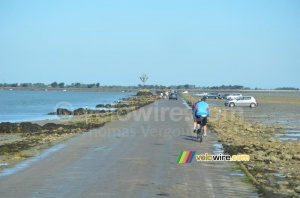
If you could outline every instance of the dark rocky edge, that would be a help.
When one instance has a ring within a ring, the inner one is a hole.
[[[138,91],[136,95],[137,96],[152,96],[153,95],[151,91],[147,89],[142,89]]]
[[[22,134],[23,141],[18,141],[4,144],[0,145],[0,155],[8,155],[25,150],[39,146],[46,143],[50,143],[55,140],[60,136],[67,134],[73,134],[86,132],[93,128],[97,128],[102,126],[106,123],[117,118],[118,115],[123,115],[129,112],[138,109],[153,102],[158,98],[155,96],[142,96],[138,97],[134,96],[127,99],[123,99],[115,104],[110,106],[117,109],[113,111],[107,110],[88,110],[88,124],[84,116],[78,119],[80,121],[74,121],[70,118],[70,122],[66,124],[62,124],[48,123],[43,126],[29,122],[16,123],[4,122],[0,123],[0,133],[5,134],[13,134],[15,133]],[[58,109],[56,113],[60,115],[81,115],[85,114],[85,109],[81,108],[71,112],[67,110],[63,109]]]
[[[85,115],[86,113],[89,114],[102,114],[107,112],[118,111],[115,109],[118,109],[128,107],[130,108],[131,105],[127,102],[132,100],[125,99],[121,99],[123,100],[117,102],[114,104],[100,104],[96,105],[96,108],[104,108],[100,110],[93,110],[89,109],[87,110],[83,108],[79,108],[73,111],[69,111],[68,109],[60,108],[57,109],[56,112],[52,112],[47,114],[50,115]]]
[[[213,132],[223,146],[225,153],[232,155],[246,154],[250,156],[250,161],[237,162],[241,169],[265,197],[300,197],[300,142],[281,141],[275,134],[276,130],[281,129],[285,126],[281,125],[268,125],[268,126],[258,123],[253,123],[247,122],[235,114],[222,110],[221,114],[219,114],[219,109],[215,107],[211,108],[212,115],[209,119],[208,126],[211,132]],[[187,94],[184,94],[184,98],[190,106],[197,100]]]

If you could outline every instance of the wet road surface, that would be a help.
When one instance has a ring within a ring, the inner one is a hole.
[[[101,127],[90,131],[45,151],[45,152],[20,164],[13,168],[0,172],[0,197],[57,197],[155,197],[165,196],[176,197],[258,197],[256,190],[251,184],[247,183],[244,175],[236,170],[236,164],[232,162],[198,162],[194,159],[190,164],[176,163],[178,157],[181,151],[196,151],[196,155],[205,153],[214,154],[221,152],[216,139],[210,132],[201,144],[194,139],[195,135],[192,131],[192,114],[183,104],[181,98],[177,101],[161,100],[124,116]]]

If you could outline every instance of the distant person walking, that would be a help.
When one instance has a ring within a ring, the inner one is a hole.
[[[163,97],[163,93],[161,91],[160,96],[161,100]]]
[[[207,121],[207,117],[211,116],[210,115],[210,110],[209,106],[206,102],[206,96],[204,96],[201,100],[201,101],[196,104],[195,111],[195,116],[197,120],[197,127],[199,130],[201,122],[202,119],[202,124],[204,132],[204,136],[207,136],[207,125],[206,127]]]

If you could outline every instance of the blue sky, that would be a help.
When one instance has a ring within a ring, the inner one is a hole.
[[[39,82],[45,83],[62,82],[69,84],[74,82],[89,83],[99,83],[103,85],[134,85],[141,84],[139,78],[144,72],[150,77],[145,84],[164,85],[192,84],[199,86],[241,85],[253,88],[300,87],[300,0],[192,0],[188,1],[168,0],[52,0],[0,0],[0,82],[12,83]]]

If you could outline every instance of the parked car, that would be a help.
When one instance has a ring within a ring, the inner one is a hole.
[[[203,92],[201,92],[199,93],[194,94],[192,95],[200,97],[207,96],[207,93]]]
[[[225,105],[226,106],[232,107],[237,106],[247,106],[252,108],[258,105],[258,104],[256,100],[253,96],[242,96],[242,97],[235,99],[230,100],[226,100]]]
[[[231,95],[229,94],[225,94],[221,95],[217,98],[222,99],[227,99],[227,96]]]
[[[216,99],[219,98],[220,94],[217,92],[213,93],[209,93],[207,94],[207,98],[212,98]]]
[[[169,100],[173,99],[177,100],[178,98],[176,93],[171,93],[169,96]]]
[[[228,100],[236,99],[242,97],[242,94],[238,93],[231,93],[233,94],[229,94],[226,98]]]

